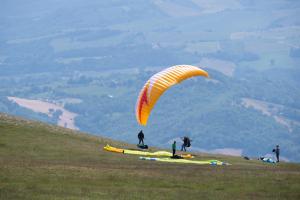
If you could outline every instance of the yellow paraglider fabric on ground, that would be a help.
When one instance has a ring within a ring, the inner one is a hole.
[[[128,150],[124,149],[124,153],[127,154],[141,155],[150,156],[172,156],[172,153],[165,151],[149,152],[134,150]]]
[[[132,150],[117,148],[111,146],[107,144],[104,148],[106,151],[120,153],[136,155],[143,155],[140,157],[138,157],[142,160],[147,160],[164,162],[179,163],[195,164],[204,165],[230,165],[230,164],[216,160],[208,160],[204,161],[194,160],[180,159],[166,158],[162,158],[144,157],[147,156],[160,156],[171,157],[172,155],[171,153],[166,151],[148,152],[140,151],[136,150]],[[184,154],[179,156],[186,158],[193,158],[195,157],[190,154]]]
[[[158,161],[163,162],[180,163],[194,164],[205,165],[230,165],[229,163],[221,162],[223,161],[213,160],[208,160],[204,161],[192,160],[180,159],[164,158],[158,158],[144,157],[140,157],[141,160]]]
[[[160,156],[171,157],[172,155],[172,153],[165,151],[148,152],[139,151],[135,150],[128,150],[124,149],[124,154],[132,154],[136,155],[153,156]],[[180,156],[184,158],[193,158],[195,157],[190,154],[181,154]]]
[[[103,148],[106,150],[112,152],[128,154],[136,155],[149,156],[160,156],[171,157],[172,155],[172,153],[165,151],[148,152],[144,151],[132,150],[116,148],[109,145],[107,145]],[[190,154],[182,154],[181,157],[186,158],[192,158],[195,157]]]
[[[136,105],[136,118],[139,124],[144,126],[147,124],[148,118],[155,104],[162,94],[172,86],[181,82],[189,78],[196,76],[203,76],[207,77],[209,76],[207,72],[197,67],[189,65],[177,65],[166,69],[154,75],[147,81],[142,89],[139,94]]]
[[[124,149],[116,148],[111,146],[107,144],[104,148],[106,150],[111,152],[120,153],[124,153]]]

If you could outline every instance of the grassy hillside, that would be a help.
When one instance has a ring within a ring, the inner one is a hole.
[[[203,166],[187,164],[181,164],[163,163],[138,160],[138,156],[117,154],[103,151],[103,146],[108,143],[120,147],[133,148],[134,146],[127,144],[68,130],[54,126],[50,126],[42,123],[29,121],[0,114],[0,199],[300,199],[300,164],[282,163],[277,165],[265,164],[258,161],[247,161],[241,158],[204,154],[197,154],[195,160],[216,159],[229,162],[232,166]]]

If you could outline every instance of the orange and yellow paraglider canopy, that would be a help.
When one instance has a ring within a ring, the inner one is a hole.
[[[150,78],[145,84],[141,91],[137,100],[136,107],[136,116],[137,120],[140,125],[146,125],[150,114],[155,104],[161,95],[169,88],[174,85],[179,83],[184,80],[190,78],[194,76],[203,76],[207,77],[209,76],[207,72],[197,67],[189,65],[176,65],[157,73]]]

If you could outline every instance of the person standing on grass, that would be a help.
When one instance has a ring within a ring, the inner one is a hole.
[[[144,140],[143,142],[144,138],[144,134],[142,130],[138,133],[139,144],[143,143],[142,144],[144,145]]]
[[[173,156],[173,158],[176,152],[176,141],[174,141],[174,143],[172,145]]]
[[[276,148],[272,150],[274,151],[272,152],[274,152],[276,156],[277,162],[279,162],[280,149],[278,144],[277,146],[276,144]]]
[[[185,136],[182,138],[183,142],[183,143],[181,147],[181,151],[185,151],[186,153],[186,147],[190,147],[191,143],[190,144],[190,139],[186,136]]]

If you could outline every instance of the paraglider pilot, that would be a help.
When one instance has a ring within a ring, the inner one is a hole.
[[[174,143],[172,145],[173,156],[173,158],[176,152],[176,141],[174,141]]]
[[[186,153],[186,147],[190,147],[190,139],[189,138],[185,136],[185,137],[182,138],[183,142],[181,149],[181,151],[185,151]]]
[[[273,151],[276,155],[277,162],[279,162],[279,158],[280,152],[279,144],[278,146],[277,144],[275,149],[273,149]]]
[[[144,138],[144,134],[142,130],[138,133],[139,144],[143,143],[142,144],[144,145],[144,140],[143,142]]]

